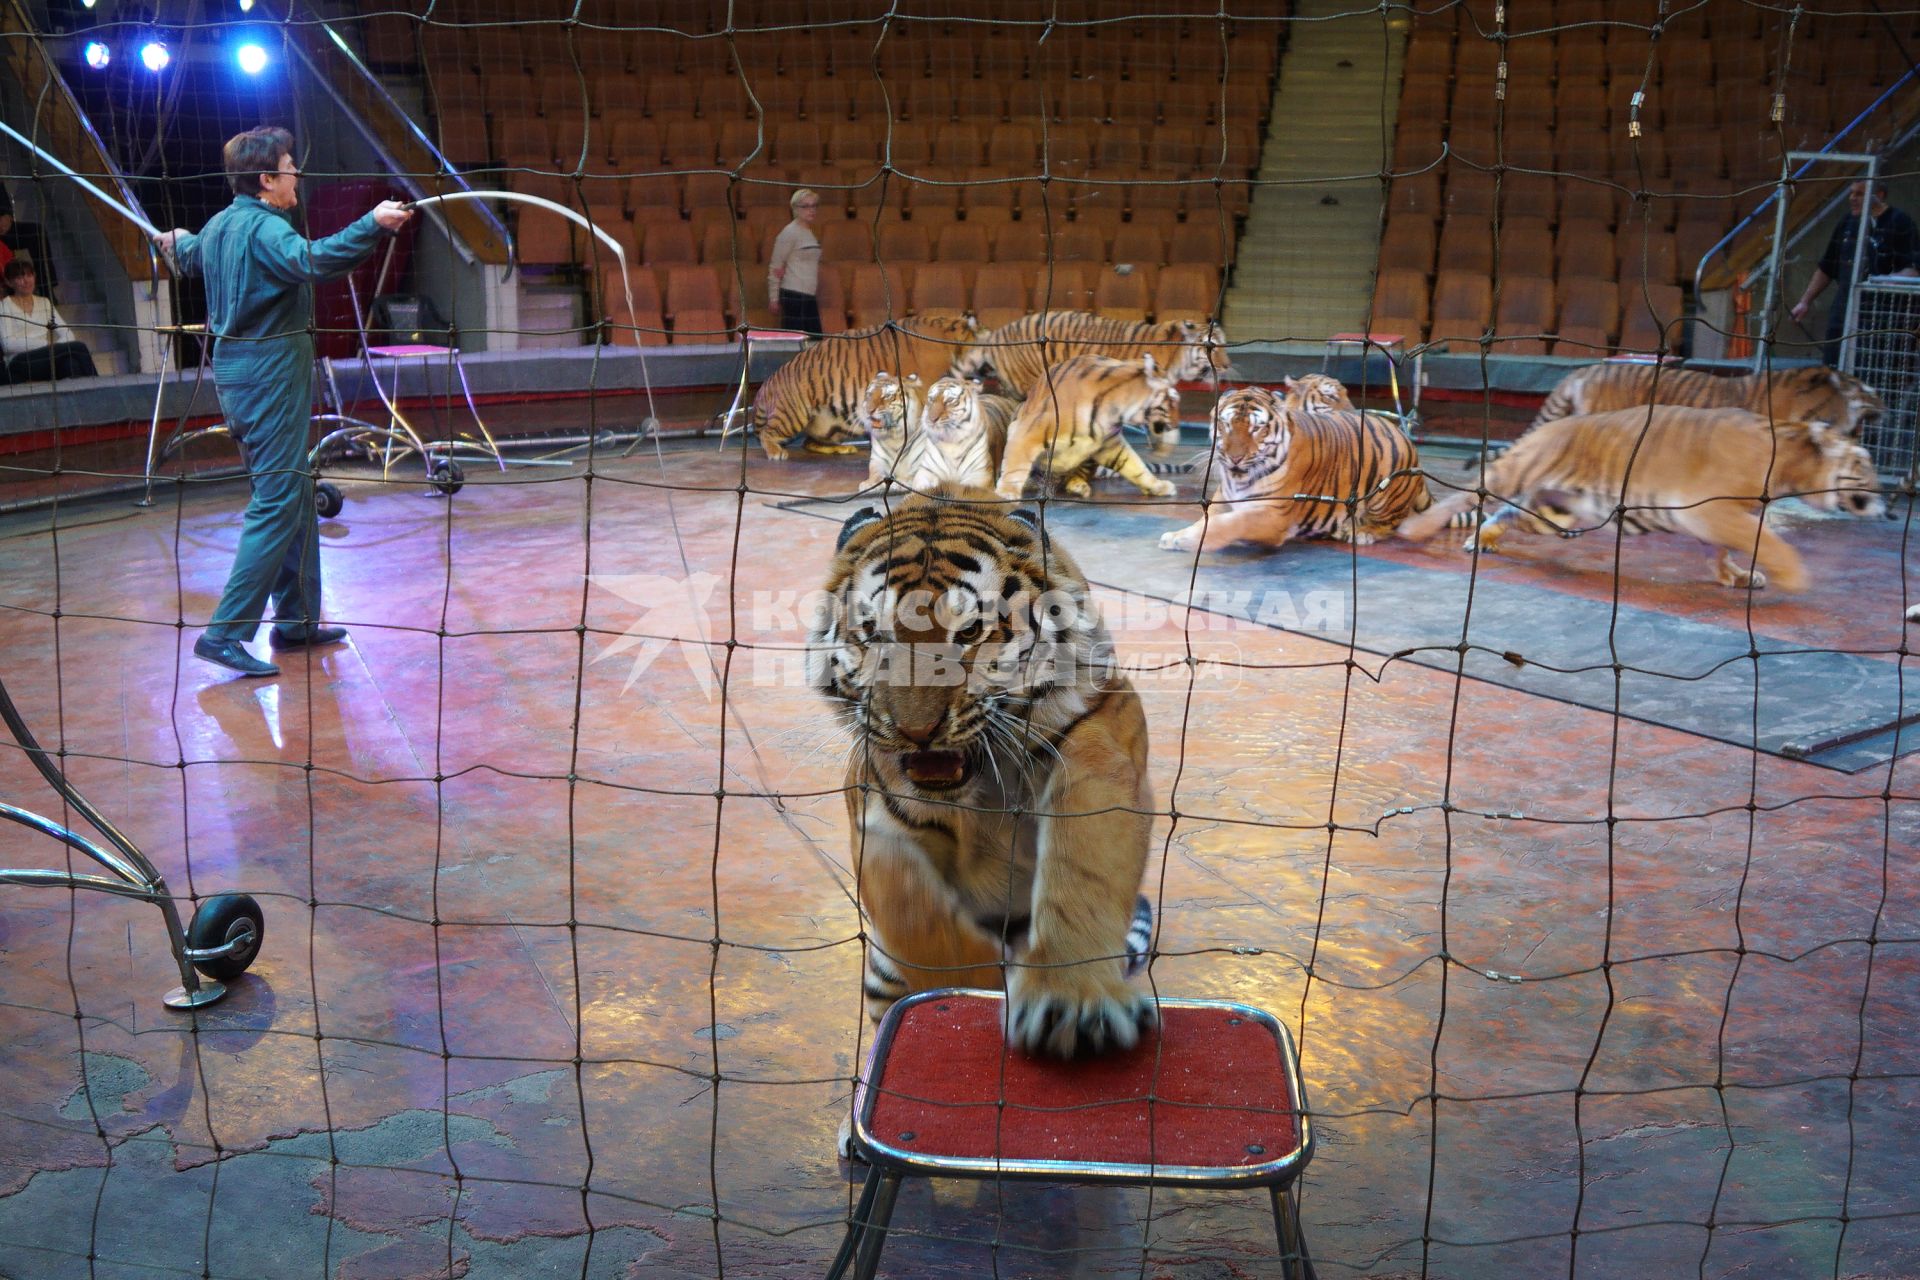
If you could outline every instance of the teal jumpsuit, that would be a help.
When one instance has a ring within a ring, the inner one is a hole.
[[[239,195],[197,234],[181,234],[173,245],[180,271],[204,276],[209,331],[215,338],[212,366],[223,415],[248,467],[252,489],[230,578],[205,635],[216,642],[249,642],[272,600],[275,623],[296,637],[317,624],[322,612],[317,520],[307,462],[314,354],[312,281],[342,277],[372,252],[385,234],[369,212],[337,234],[310,242],[294,228],[289,211],[275,209],[254,196]]]

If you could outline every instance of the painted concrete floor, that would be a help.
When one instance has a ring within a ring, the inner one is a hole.
[[[101,893],[0,886],[0,1277],[812,1277],[833,1255],[859,1179],[832,1148],[866,1044],[836,740],[791,670],[798,597],[823,575],[836,525],[779,503],[854,488],[860,461],[743,462],[705,442],[584,467],[478,476],[452,500],[349,478],[344,516],[322,526],[329,616],[351,628],[350,644],[290,660],[278,681],[234,681],[189,653],[229,567],[243,494],[234,482],[173,490],[151,511],[105,502],[0,523],[0,636],[7,687],[83,793],[146,850],[181,896],[247,891],[267,913],[265,950],[223,1003],[187,1016],[159,1005],[174,976],[158,910]],[[1297,1032],[1320,1144],[1301,1186],[1304,1225],[1322,1277],[1916,1276],[1920,1262],[1920,754],[1849,775],[1348,648],[1338,626],[1285,631],[1195,617],[1195,650],[1223,661],[1187,678],[1184,617],[1133,593],[1130,566],[1161,556],[1149,535],[1195,512],[1139,511],[1140,551],[1090,564],[1123,651],[1142,656],[1160,806],[1149,886],[1160,902],[1159,992],[1237,998],[1275,1011]],[[949,1183],[903,1193],[884,1276],[1274,1276],[1271,1219],[1257,1196]],[[1522,541],[1478,573],[1536,589],[1546,630],[1557,599],[1602,599],[1899,664],[1902,602],[1920,597],[1909,511],[1894,522],[1809,521],[1788,530],[1818,584],[1800,598],[1714,587],[1703,550],[1676,538],[1635,539],[1614,576],[1614,540]],[[59,802],[14,749],[0,749],[0,798],[58,818]],[[1459,576],[1472,562],[1441,544],[1366,548],[1360,561]],[[58,844],[6,823],[0,866],[63,866]],[[707,618],[712,648],[627,637],[688,635]],[[1102,500],[1139,505],[1115,480]]]

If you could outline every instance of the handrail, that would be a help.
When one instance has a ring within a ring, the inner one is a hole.
[[[290,40],[287,44],[311,77],[354,124],[385,165],[415,199],[444,192],[446,183],[466,192],[473,189],[379,81],[331,24],[321,18],[315,22],[331,43],[334,53],[354,70],[354,85],[370,100],[350,102],[334,79],[323,73],[306,50]],[[491,265],[508,265],[513,259],[513,240],[500,218],[480,200],[449,206],[432,205],[426,210],[466,262],[483,261]],[[388,139],[381,136],[372,121],[368,106],[378,107],[389,120],[399,120],[406,130],[397,141],[414,145],[434,161],[435,179],[431,185],[417,177],[414,170],[400,161]]]
[[[1740,237],[1781,197],[1783,189],[1799,179],[1822,160],[1818,157],[1805,161],[1797,170],[1783,178],[1760,204],[1703,254],[1694,273],[1694,297],[1703,297],[1703,288],[1724,289],[1737,281],[1740,270],[1749,262],[1731,259],[1710,282],[1706,278],[1708,263]],[[1905,87],[1920,86],[1920,68],[1911,68],[1818,149],[1822,156],[1837,151],[1846,136]],[[1794,223],[1795,231],[1781,247],[1783,251],[1790,248],[1811,231],[1816,223],[1839,204],[1845,194],[1844,189],[1824,199],[1797,196],[1789,209],[1814,210]],[[1905,131],[1881,150],[1887,153],[1907,143],[1920,128],[1919,121],[1909,123]],[[1746,257],[1757,259],[1764,256],[1764,248],[1755,248]]]
[[[36,34],[34,25],[19,0],[4,0],[11,29],[8,42],[21,91],[32,101],[44,103],[50,90],[56,97],[57,109],[48,120],[48,138],[71,157],[88,150],[99,160],[99,176],[116,187],[122,203],[145,219],[145,210]],[[123,269],[132,280],[144,275],[151,294],[165,270],[164,262],[147,236],[122,218],[102,219],[100,224]],[[40,137],[41,112],[36,108],[30,136]],[[22,45],[38,58],[18,52]]]

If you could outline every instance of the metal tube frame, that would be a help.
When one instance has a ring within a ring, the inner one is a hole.
[[[57,821],[10,804],[0,803],[0,818],[33,829],[84,855],[112,874],[104,876],[49,869],[0,869],[0,883],[93,890],[153,903],[160,909],[182,985],[162,997],[168,1008],[189,1009],[210,1004],[225,996],[225,984],[199,975],[193,961],[217,958],[241,944],[233,941],[209,950],[190,949],[176,904],[160,872],[126,836],[79,794],[31,732],[0,679],[0,715],[14,739],[46,781],[106,842],[101,845]]]
[[[1322,364],[1322,372],[1327,373],[1340,348],[1351,346],[1360,347],[1361,377],[1364,388],[1367,368],[1367,358],[1370,350],[1379,350],[1387,362],[1389,388],[1402,431],[1411,438],[1420,421],[1418,409],[1423,372],[1424,352],[1416,352],[1409,358],[1405,356],[1404,342],[1393,344],[1401,346],[1403,355],[1397,358],[1391,345],[1377,341],[1370,333],[1356,338],[1337,336],[1328,338]],[[1407,398],[1403,400],[1398,370],[1402,358],[1408,358],[1410,363]]]
[[[907,1177],[1033,1180],[1066,1183],[1225,1189],[1261,1186],[1269,1188],[1283,1274],[1290,1280],[1316,1280],[1298,1214],[1296,1181],[1311,1159],[1315,1137],[1293,1038],[1288,1028],[1268,1011],[1234,1001],[1160,998],[1161,1007],[1227,1009],[1268,1029],[1275,1039],[1297,1128],[1296,1146],[1258,1165],[1223,1167],[1121,1164],[1057,1158],[931,1156],[901,1148],[879,1138],[870,1130],[885,1062],[905,1010],[918,1004],[956,996],[1004,1000],[1004,992],[947,988],[913,993],[895,1004],[876,1031],[866,1070],[858,1080],[853,1105],[852,1147],[869,1165],[866,1188],[848,1221],[848,1232],[828,1273],[828,1280],[840,1280],[852,1265],[854,1280],[870,1280],[875,1273],[900,1184]]]

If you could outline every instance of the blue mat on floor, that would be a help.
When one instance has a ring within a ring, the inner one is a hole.
[[[1463,672],[1476,679],[1642,721],[1851,773],[1920,747],[1920,722],[1898,728],[1902,719],[1920,719],[1920,669],[1908,669],[1904,707],[1900,705],[1899,668],[1889,659],[1807,648],[1760,634],[1749,638],[1747,631],[1485,577],[1416,568],[1354,555],[1344,544],[1292,543],[1279,555],[1238,548],[1201,555],[1196,576],[1193,556],[1158,550],[1158,534],[1177,527],[1167,509],[1142,505],[1054,502],[1046,515],[1090,579],[1101,585],[1184,604],[1191,594],[1195,606],[1330,641],[1452,672],[1461,661],[1457,645],[1468,642]],[[785,510],[841,521],[866,499],[782,502]],[[1472,624],[1462,637],[1471,588]],[[1613,663],[1621,663],[1617,700]]]

